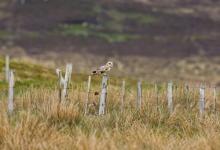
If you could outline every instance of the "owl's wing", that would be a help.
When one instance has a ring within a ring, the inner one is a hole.
[[[105,71],[106,67],[105,65],[101,66],[100,66],[98,70],[101,71]]]
[[[105,65],[102,65],[104,66],[101,66],[97,69],[92,71],[92,75],[96,75],[104,73],[102,72],[105,71]]]
[[[93,70],[91,74],[93,75],[97,75],[98,73],[98,71],[97,70]]]

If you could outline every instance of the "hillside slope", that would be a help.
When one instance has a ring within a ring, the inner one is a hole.
[[[95,1],[91,1],[67,0],[63,1],[57,0],[50,1],[32,0],[28,0],[23,5],[19,3],[12,7],[14,14],[9,17],[0,21],[0,42],[3,46],[13,35],[13,44],[19,46],[24,49],[30,54],[37,54],[51,51],[60,53],[64,51],[69,52],[87,52],[102,55],[133,55],[165,57],[182,57],[194,55],[205,55],[210,56],[219,55],[220,22],[218,18],[219,7],[219,1],[202,1],[196,3],[192,1],[150,1],[146,0],[126,1],[118,1],[106,0],[101,2]],[[13,24],[12,30],[7,30],[9,23]]]

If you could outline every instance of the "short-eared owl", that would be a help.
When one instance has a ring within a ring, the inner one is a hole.
[[[113,67],[113,62],[110,61],[108,62],[104,65],[95,70],[92,71],[92,75],[95,75],[104,74],[110,71]]]

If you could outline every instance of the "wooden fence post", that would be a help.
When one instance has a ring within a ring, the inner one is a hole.
[[[64,80],[63,76],[62,75],[62,71],[60,69],[56,69],[56,71],[58,78],[58,84],[59,88],[58,86],[59,92],[59,102],[61,102],[62,98],[62,87]]]
[[[157,83],[155,83],[155,89],[156,101],[157,105],[156,103],[157,107],[157,112],[159,112],[159,91]]]
[[[124,108],[125,92],[125,85],[126,83],[124,79],[122,82],[122,89],[121,93],[122,91],[121,96],[121,112],[123,112]]]
[[[7,55],[5,58],[5,79],[8,83],[9,80],[10,70],[10,57]]]
[[[187,104],[186,108],[189,109],[190,107],[190,103],[189,98],[190,100],[189,95],[189,85],[187,84],[186,83],[184,89],[184,93],[186,100],[186,106]]]
[[[13,103],[14,95],[14,85],[15,83],[14,78],[14,74],[12,70],[9,72],[9,84],[8,99],[8,110],[9,114],[13,113],[14,107]]]
[[[63,101],[65,101],[67,96],[67,90],[69,85],[71,81],[72,71],[72,64],[67,64],[66,67],[65,77],[62,76],[62,71],[60,69],[56,69],[56,73],[57,73],[59,81],[59,98],[60,102]]]
[[[173,111],[173,83],[171,82],[168,83],[168,89],[167,90],[168,94],[167,92],[168,105],[168,109],[171,114]]]
[[[85,110],[84,114],[87,115],[88,111],[88,105],[90,92],[91,84],[91,74],[88,78],[87,90],[87,94],[85,104]]]
[[[65,79],[65,82],[66,80],[69,84],[71,82],[72,70],[72,63],[71,65],[70,63],[66,65]]]
[[[138,110],[141,110],[142,98],[142,85],[141,81],[138,81],[137,86],[137,99],[136,106]]]
[[[65,79],[64,77],[63,87],[61,100],[64,101],[66,100],[67,96],[68,92],[67,94],[68,87],[71,81],[72,71],[72,64],[67,64],[66,66]]]
[[[107,90],[108,76],[107,75],[103,75],[102,83],[100,100],[99,111],[99,115],[104,115],[105,114],[106,102],[107,94]]]
[[[205,110],[205,87],[204,86],[200,86],[200,98],[199,103],[200,117],[201,119],[203,117]]]
[[[214,104],[213,109],[214,109],[214,113],[216,113],[217,110],[216,105],[217,100],[217,96],[216,85],[213,89],[213,94],[214,102],[213,106]]]

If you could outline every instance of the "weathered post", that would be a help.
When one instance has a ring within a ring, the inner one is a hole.
[[[103,75],[102,82],[102,84],[101,89],[102,87],[101,92],[100,100],[99,111],[99,115],[104,115],[105,113],[106,104],[107,92],[107,88],[108,76],[107,75]]]
[[[91,74],[88,78],[87,90],[87,94],[85,104],[85,110],[84,114],[87,115],[88,111],[88,105],[90,92],[91,84]]]
[[[8,83],[9,80],[10,68],[10,57],[7,55],[5,58],[5,79]]]
[[[137,99],[136,106],[138,110],[141,110],[142,98],[142,85],[141,81],[138,81],[137,86]]]
[[[60,69],[56,69],[56,72],[58,76],[59,82],[59,98],[60,102],[63,101],[65,101],[67,96],[67,90],[69,85],[71,81],[72,71],[72,64],[67,64],[66,69],[65,76],[63,79],[62,72]]]
[[[199,103],[200,117],[201,119],[203,117],[205,110],[205,87],[204,86],[200,86],[200,98]]]
[[[67,96],[67,92],[68,86],[69,85],[71,81],[72,71],[72,64],[68,64],[67,63],[66,68],[65,76],[63,84],[62,97],[61,96],[62,101],[66,100]]]
[[[184,89],[184,93],[186,100],[186,106],[187,104],[186,108],[189,109],[190,107],[190,103],[189,98],[190,100],[189,95],[189,85],[187,84],[186,83]]]
[[[217,110],[216,105],[217,100],[217,96],[216,85],[213,89],[213,94],[214,102],[213,103],[214,107],[213,105],[214,112],[215,114]]]
[[[9,114],[13,113],[14,107],[13,103],[14,95],[14,86],[15,82],[14,79],[14,75],[13,71],[10,71],[9,76],[9,84],[8,99],[8,110]]]
[[[71,83],[72,69],[72,63],[71,65],[70,63],[66,65],[65,79],[65,81],[68,81],[66,82]]]
[[[122,89],[121,94],[121,112],[123,112],[124,108],[125,92],[125,85],[126,83],[124,79],[122,82],[122,87],[121,91]]]
[[[173,84],[171,80],[168,84],[168,89],[167,90],[168,94],[167,92],[168,105],[168,109],[171,114],[173,111]]]
[[[159,91],[157,83],[155,83],[155,88],[156,102],[156,106],[157,104],[156,108],[157,106],[157,112],[159,112]]]
[[[64,80],[62,75],[62,71],[60,69],[56,69],[56,71],[58,78],[58,83],[59,97],[59,102],[61,102],[62,98],[62,87]]]

